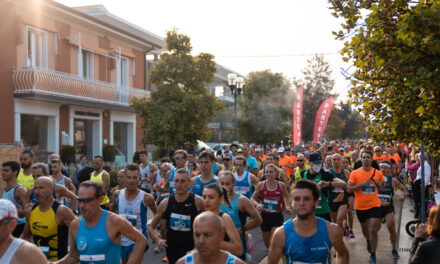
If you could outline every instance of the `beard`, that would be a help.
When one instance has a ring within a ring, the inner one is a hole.
[[[26,163],[28,164],[22,163],[22,167],[23,169],[27,169],[31,167],[32,163]]]
[[[313,210],[306,212],[302,214],[298,214],[300,213],[296,212],[296,217],[297,217],[301,220],[305,220],[313,214],[314,210],[313,208]]]

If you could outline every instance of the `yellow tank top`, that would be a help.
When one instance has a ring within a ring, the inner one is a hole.
[[[27,190],[32,187],[34,186],[34,179],[32,174],[26,175],[25,176],[24,171],[25,170],[21,169],[17,177],[17,181],[18,183],[23,185],[23,187]]]
[[[58,208],[59,204],[55,201],[53,206],[48,210],[44,212],[40,211],[39,204],[35,205],[30,214],[29,223],[31,232],[33,236],[34,242],[46,256],[50,261],[55,261],[61,259],[67,252],[67,236],[68,230],[66,226],[58,226],[56,222],[56,209]]]
[[[98,182],[102,184],[103,184],[102,176],[104,171],[102,171],[97,175],[95,177],[95,171],[91,173],[90,181],[91,180],[92,181]],[[105,194],[104,197],[104,199],[101,204],[102,205],[109,203],[109,200],[107,194]]]

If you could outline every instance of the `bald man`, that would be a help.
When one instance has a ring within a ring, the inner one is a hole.
[[[68,237],[68,229],[72,221],[76,218],[70,209],[62,205],[53,198],[54,186],[53,181],[50,177],[42,176],[35,180],[34,191],[37,203],[33,207],[26,217],[26,223],[22,237],[24,239],[31,241],[33,236],[33,241],[46,256],[47,259],[51,261],[56,261],[67,255]]]
[[[221,218],[216,214],[212,212],[206,211],[197,216],[195,219],[193,227],[194,231],[195,250],[181,258],[177,262],[177,264],[198,264],[202,263],[219,264],[244,264],[244,262],[230,253],[220,249],[220,245],[224,238],[225,232]]]

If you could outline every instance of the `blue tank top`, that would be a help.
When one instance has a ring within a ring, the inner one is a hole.
[[[173,182],[175,173],[177,170],[177,168],[173,168],[172,170],[171,168],[171,172],[169,182],[169,187],[170,195],[174,193],[175,191],[176,190]],[[187,168],[186,169],[190,174],[191,172],[191,170]],[[191,186],[189,186],[188,191],[191,191]]]
[[[194,257],[193,254],[195,253],[190,253],[185,256],[185,264],[192,264],[196,263],[194,261]],[[230,252],[228,255],[228,257],[225,263],[226,264],[235,264],[235,259],[234,254],[233,256]]]
[[[211,171],[212,169],[212,173],[215,175],[219,175],[218,174],[217,162],[214,162],[214,166],[213,164]]]
[[[193,186],[192,192],[197,195],[202,196],[203,196],[203,191],[205,186],[210,184],[213,183],[217,182],[218,178],[217,176],[214,176],[209,182],[205,183],[204,184],[201,180],[201,176],[197,176],[195,182]]]
[[[109,236],[106,227],[106,221],[108,213],[108,210],[103,210],[98,224],[93,227],[87,227],[85,223],[85,217],[82,218],[76,235],[75,242],[80,256],[79,258],[81,264],[119,264],[121,257],[121,245],[113,242]]]
[[[240,176],[235,172],[234,175],[236,182],[236,184],[234,188],[234,191],[238,193],[243,195],[249,199],[251,199],[252,198],[251,181],[250,173],[246,171],[244,174]]]
[[[219,204],[221,205],[219,207],[221,211],[229,215],[233,221],[234,224],[236,228],[240,228],[242,225],[239,215],[240,211],[239,210],[237,201],[240,194],[237,193],[233,200],[230,203],[232,207],[231,209],[228,205]]]
[[[298,263],[316,263],[329,264],[331,260],[330,249],[331,251],[332,245],[328,233],[326,222],[323,218],[317,217],[317,230],[315,234],[309,237],[303,237],[298,235],[295,230],[293,224],[292,219],[287,220],[284,224],[285,238],[283,253],[285,255],[287,264]]]

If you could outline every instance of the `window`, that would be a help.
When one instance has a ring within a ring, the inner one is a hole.
[[[47,68],[47,32],[28,26],[26,29],[26,39],[27,37],[26,46],[27,44],[26,52],[26,56],[27,60],[26,65],[28,67],[36,67]]]
[[[126,87],[129,85],[129,62],[128,58],[122,57],[121,56],[117,62],[117,85],[121,86]]]
[[[82,76],[86,79],[93,79],[93,55],[92,53],[88,51],[82,50]]]

